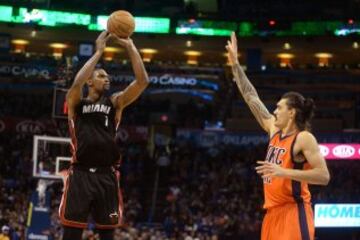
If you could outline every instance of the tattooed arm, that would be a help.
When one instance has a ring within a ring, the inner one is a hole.
[[[260,99],[256,90],[250,82],[244,72],[239,63],[232,65],[232,70],[235,80],[237,86],[240,92],[256,119],[264,130],[268,132],[270,131],[272,119],[273,117]]]
[[[274,116],[270,113],[266,107],[260,99],[256,90],[247,77],[243,70],[238,61],[237,52],[237,42],[236,38],[235,33],[232,33],[231,40],[232,41],[228,41],[226,48],[228,50],[229,58],[230,62],[232,66],[232,70],[236,84],[240,92],[251,111],[263,129],[271,135],[275,131],[274,126]]]

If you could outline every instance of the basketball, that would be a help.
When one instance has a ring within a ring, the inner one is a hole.
[[[126,38],[132,35],[133,32],[135,28],[135,22],[134,18],[131,13],[128,12],[123,10],[120,10],[113,12],[110,16],[107,22],[107,30],[118,37],[122,38]]]

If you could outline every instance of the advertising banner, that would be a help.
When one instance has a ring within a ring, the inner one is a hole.
[[[360,227],[360,204],[315,204],[315,227]]]
[[[37,64],[37,65],[27,63],[23,64],[3,63],[1,63],[0,70],[0,77],[9,77],[17,79],[17,78],[24,82],[27,80],[32,80],[30,81],[39,80],[53,80],[56,76],[57,72],[55,68],[50,66]]]
[[[320,150],[325,159],[330,160],[356,160],[354,159],[360,160],[360,144],[354,144],[348,143],[350,144],[334,143],[327,143],[325,144],[319,144]]]

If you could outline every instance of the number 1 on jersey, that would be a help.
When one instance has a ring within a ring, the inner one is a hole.
[[[108,116],[105,116],[105,126],[108,127]]]

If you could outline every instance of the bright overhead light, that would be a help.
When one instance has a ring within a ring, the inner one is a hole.
[[[320,58],[331,58],[334,56],[330,53],[322,52],[321,53],[317,53],[316,52],[315,57]]]
[[[29,44],[29,41],[22,39],[15,39],[11,41],[13,44],[25,45]]]
[[[224,57],[228,57],[229,53],[228,55],[228,52],[227,52],[223,53],[223,55]],[[239,51],[238,53],[238,57],[241,57],[241,53]]]
[[[58,48],[63,49],[69,47],[65,44],[61,43],[53,43],[49,45],[51,48]]]
[[[286,42],[285,44],[284,42],[283,48],[287,50],[291,49],[291,47],[290,43]]]
[[[354,49],[358,49],[359,47],[359,46],[358,42],[354,41],[356,42],[353,42],[352,46]]]
[[[115,52],[113,53],[117,52],[119,52],[122,51],[118,48],[112,47],[107,47],[103,50],[106,52]]]
[[[188,56],[200,56],[202,53],[198,51],[185,51],[184,54]]]
[[[277,54],[277,57],[280,58],[287,59],[291,59],[295,57],[295,55],[294,54],[286,53],[281,53]]]
[[[158,50],[149,48],[144,48],[139,50],[141,51],[139,52],[150,54],[154,54],[158,52]]]

